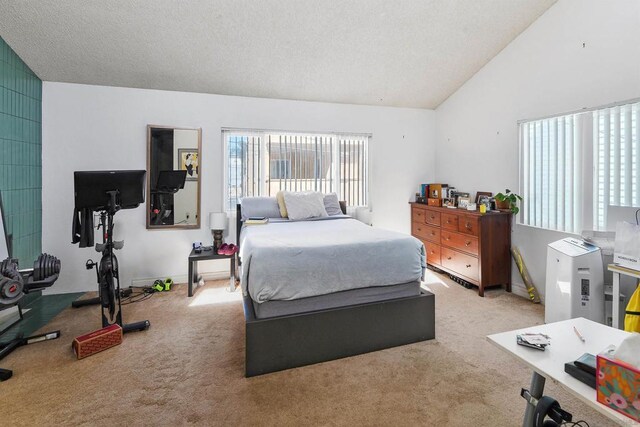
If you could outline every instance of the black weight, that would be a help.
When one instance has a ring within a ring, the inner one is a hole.
[[[13,304],[22,298],[24,287],[22,276],[18,270],[18,264],[13,260],[4,260],[0,266],[0,304],[9,305]]]
[[[21,280],[17,280],[4,276],[0,277],[0,304],[11,305],[18,302],[22,298],[23,294],[23,284]]]
[[[37,258],[38,267],[34,269],[34,278],[36,281],[40,281],[44,277],[43,272],[43,262],[44,260],[42,254]]]
[[[44,277],[46,277],[50,275],[49,271],[50,269],[50,260],[46,253],[45,255],[44,253],[43,268],[43,273]]]
[[[39,256],[34,263],[33,276],[35,281],[41,281],[46,279],[51,276],[59,273],[61,268],[60,260],[53,256],[45,253]]]

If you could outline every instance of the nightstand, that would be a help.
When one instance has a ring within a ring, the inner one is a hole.
[[[198,262],[200,261],[220,259],[230,259],[230,278],[229,291],[231,292],[235,291],[236,271],[236,254],[230,255],[222,255],[218,254],[212,249],[208,250],[204,250],[200,253],[195,253],[195,249],[192,250],[188,258],[189,267],[188,270],[188,296],[192,297],[194,293],[194,283],[199,282],[198,267]]]

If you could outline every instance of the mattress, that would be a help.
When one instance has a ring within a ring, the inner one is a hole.
[[[252,303],[256,318],[261,319],[297,314],[340,307],[370,303],[393,299],[415,296],[420,295],[420,281],[415,281],[407,283],[380,287],[372,287],[355,289],[317,296],[287,301],[270,301],[259,303],[252,300]]]
[[[426,266],[425,252],[422,242],[412,236],[368,226],[350,217],[337,216],[313,221],[284,221],[243,227],[240,236],[241,284],[244,293],[257,303],[272,301],[289,301],[336,293],[355,289],[381,287],[419,281]]]

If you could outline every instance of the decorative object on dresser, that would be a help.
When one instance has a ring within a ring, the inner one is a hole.
[[[420,193],[416,193],[415,201],[416,203],[427,204],[427,199],[425,196],[421,196]]]
[[[482,192],[480,191],[476,193],[475,202],[476,204],[480,204],[481,200],[483,197],[490,198],[492,197],[492,193],[490,192]]]
[[[458,202],[457,207],[465,209],[467,208],[470,202],[470,201],[469,197],[458,196]]]
[[[507,291],[511,292],[511,213],[498,211],[481,214],[477,211],[455,210],[412,203],[412,234],[424,243],[427,254],[427,264],[479,287],[479,296],[484,296],[485,288],[504,285]]]
[[[504,193],[497,193],[495,197],[497,209],[504,210],[510,210],[516,216],[519,212],[518,201],[522,202],[523,198],[519,195],[512,192],[507,188]]]

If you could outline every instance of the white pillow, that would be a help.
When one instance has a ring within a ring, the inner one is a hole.
[[[289,219],[292,220],[302,220],[310,218],[323,217],[327,217],[328,215],[325,208],[323,195],[322,193],[310,191],[306,192],[292,192],[284,191],[284,199]]]

